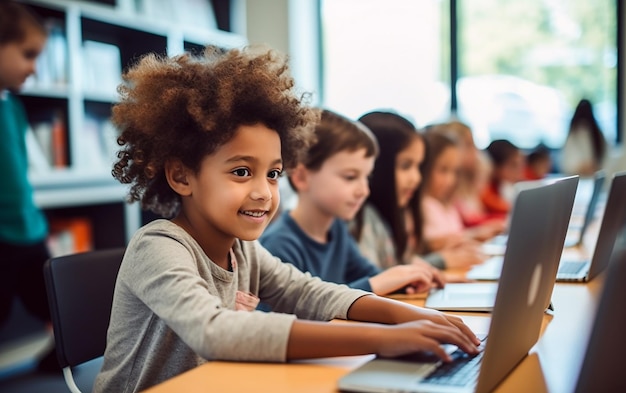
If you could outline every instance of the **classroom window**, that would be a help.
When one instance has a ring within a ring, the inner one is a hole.
[[[493,139],[506,138],[523,148],[531,148],[541,143],[556,149],[563,144],[573,109],[581,98],[591,99],[597,119],[608,141],[614,143],[619,140],[617,129],[618,76],[617,57],[617,2],[613,0],[531,0],[522,2],[511,0],[326,0],[321,2],[322,56],[322,100],[324,105],[354,118],[372,109],[393,109],[414,121],[418,127],[446,119],[453,113],[473,127],[478,147],[484,147]],[[451,12],[456,15],[456,24],[449,24]],[[451,46],[452,33],[456,39],[456,47]]]
[[[449,114],[449,53],[446,49],[449,38],[449,21],[446,1],[434,0],[326,0],[321,3],[322,58],[323,62],[322,75],[323,105],[353,118],[375,109],[393,109],[409,118],[420,126],[445,117]]]
[[[532,148],[540,142],[555,149],[563,145],[574,108],[581,98],[588,98],[594,105],[594,112],[608,141],[616,141],[617,75],[617,13],[615,0],[530,0],[524,1],[480,0],[457,0],[459,78],[457,83],[458,115],[471,124],[479,144],[485,145],[492,139],[507,138],[522,148]]]

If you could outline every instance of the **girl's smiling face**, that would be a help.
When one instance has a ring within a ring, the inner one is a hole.
[[[407,206],[410,199],[421,182],[422,178],[420,170],[420,165],[424,158],[425,147],[422,139],[417,137],[413,137],[407,147],[402,150],[396,155],[395,164],[395,177],[397,201],[399,207],[403,208]]]
[[[182,217],[175,219],[193,235],[205,249],[208,243],[219,243],[231,245],[235,239],[254,240],[260,236],[276,212],[279,204],[278,180],[282,172],[281,143],[279,136],[275,131],[261,124],[240,126],[231,140],[203,159],[197,173],[187,172],[182,200]],[[203,238],[206,242],[203,246]]]

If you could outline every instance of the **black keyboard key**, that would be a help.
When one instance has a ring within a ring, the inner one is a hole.
[[[479,347],[480,351],[477,355],[472,356],[459,349],[450,355],[453,360],[447,363],[443,363],[421,382],[425,383],[445,385],[463,386],[467,386],[476,382],[478,375],[484,351],[485,341],[482,337],[482,341]]]

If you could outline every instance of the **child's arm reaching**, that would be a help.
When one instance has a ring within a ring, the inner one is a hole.
[[[443,287],[440,274],[435,277],[435,271],[429,266],[413,264],[407,265],[399,265],[393,266],[370,278],[369,281],[373,292],[379,295],[383,295],[388,294],[404,287],[407,287],[407,293],[417,293],[427,291],[433,286]]]
[[[357,299],[352,305],[348,313],[348,319],[373,323],[325,323],[297,320],[293,323],[288,342],[287,359],[295,359],[369,354],[373,353],[382,356],[398,356],[417,351],[431,351],[446,361],[451,360],[439,344],[446,343],[455,344],[467,353],[474,354],[479,341],[459,317],[451,316],[435,311],[424,309],[377,296],[364,296]]]

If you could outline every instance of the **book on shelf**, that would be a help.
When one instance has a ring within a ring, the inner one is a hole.
[[[83,42],[82,53],[82,71],[84,92],[89,93],[105,94],[115,98],[118,85],[122,82],[122,69],[120,49],[116,45],[95,41],[87,40]]]
[[[64,168],[68,166],[67,137],[67,129],[66,122],[63,115],[59,113],[57,113],[54,118],[52,124],[52,148],[53,166],[57,168]]]
[[[53,257],[88,251],[93,249],[93,243],[92,224],[90,219],[85,217],[74,217],[70,218],[54,218],[50,220],[49,225],[50,230],[47,240],[48,247]]]
[[[210,0],[179,0],[174,8],[177,21],[181,24],[186,24],[199,28],[217,30],[217,23],[213,8]]]
[[[67,127],[65,119],[62,113],[58,111],[50,121],[44,121],[32,125],[32,138],[31,132],[27,132],[26,139],[27,144],[30,168],[34,171],[44,171],[50,168],[64,168],[68,166],[67,135]],[[44,160],[48,165],[44,165]]]
[[[78,161],[83,166],[96,169],[110,169],[112,165],[119,147],[117,143],[118,132],[109,119],[99,118],[93,116],[87,115],[84,120],[83,127],[83,134],[81,140],[81,147],[78,153]]]
[[[36,64],[36,73],[28,78],[24,87],[50,88],[67,86],[69,73],[68,67],[69,62],[67,40],[65,35],[63,22],[55,19],[47,19],[44,23],[48,34],[48,38],[41,54],[37,57]]]
[[[35,173],[41,173],[50,171],[51,167],[50,165],[49,154],[46,153],[35,135],[33,128],[29,126],[25,137],[28,160],[28,167],[30,172]]]
[[[191,26],[204,29],[217,29],[217,23],[214,11],[210,0],[181,0],[174,2],[167,0],[138,0],[135,8],[136,12],[146,17],[170,22],[174,22],[180,25]]]

